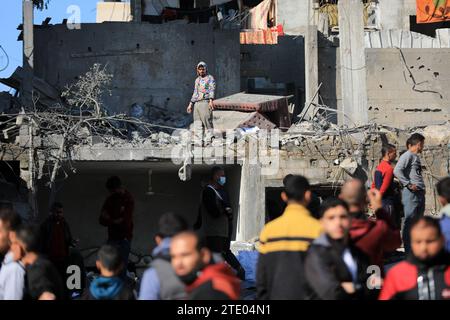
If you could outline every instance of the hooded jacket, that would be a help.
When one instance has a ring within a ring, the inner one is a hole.
[[[436,257],[428,261],[421,261],[412,255],[408,256],[407,260],[399,263],[390,270],[387,275],[378,300],[450,300],[450,254],[443,249]]]
[[[376,210],[376,220],[370,220],[363,212],[353,217],[350,230],[350,237],[355,246],[357,247],[369,257],[369,263],[382,267],[384,254],[394,251],[401,246],[401,241],[400,230],[395,228],[387,214],[383,209]]]
[[[99,276],[91,282],[91,284],[89,288],[85,294],[82,299],[87,300],[134,300],[134,295],[130,288],[125,284],[123,280],[118,277],[105,277]]]
[[[141,283],[139,296],[139,300],[181,300],[186,298],[185,286],[174,272],[170,262],[170,248],[171,238],[167,237],[162,240],[162,242],[152,252],[154,259],[151,264],[151,267],[144,272]]]
[[[370,274],[367,273],[367,267],[369,266],[368,257],[356,247],[352,243],[346,244],[342,242],[331,240],[327,235],[323,234],[312,243],[308,250],[307,256],[305,260],[305,275],[307,282],[308,299],[333,300],[359,299],[370,298],[376,299],[377,294],[371,294],[367,288],[366,283]],[[344,260],[344,254],[350,255],[356,266],[354,276]],[[355,287],[355,294],[348,294],[340,284],[344,282],[353,282]]]
[[[238,300],[240,296],[240,281],[233,273],[230,268],[224,263],[220,263],[216,264],[211,264],[205,267],[195,281],[186,288],[190,300]]]

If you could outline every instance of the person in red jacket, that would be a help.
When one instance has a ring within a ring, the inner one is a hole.
[[[103,205],[99,219],[99,223],[103,226],[107,227],[108,231],[108,244],[118,247],[122,257],[124,267],[121,275],[124,279],[126,275],[126,271],[133,233],[133,221],[134,199],[130,192],[123,188],[120,178],[116,176],[111,176],[106,183],[106,187],[110,194]]]
[[[394,179],[394,170],[392,166],[392,162],[396,159],[397,155],[396,147],[391,144],[387,144],[382,146],[382,158],[380,164],[376,167],[372,184],[370,189],[375,189],[379,190],[382,196],[383,207],[388,214],[392,217],[394,213],[394,207],[395,195],[393,179]]]
[[[215,264],[211,263],[212,259],[212,253],[207,247],[204,240],[195,233],[190,231],[180,233],[172,238],[170,247],[171,263],[174,270],[177,275],[186,285],[186,290],[190,300],[237,300],[240,296],[240,281],[234,274],[229,266],[224,263],[219,263]]]
[[[408,257],[405,261],[399,263],[389,270],[384,282],[379,298],[381,300],[450,300],[450,253],[446,251],[444,246],[445,240],[440,228],[439,220],[428,216],[418,216],[413,218],[410,229],[411,251]]]
[[[355,245],[368,256],[371,264],[378,265],[383,273],[383,258],[386,253],[392,252],[399,248],[401,244],[400,230],[395,227],[386,211],[382,207],[382,197],[380,191],[375,189],[371,190],[367,193],[363,183],[357,179],[348,180],[343,186],[339,198],[347,203],[352,217],[352,222],[350,230],[350,236]],[[367,198],[369,198],[370,206],[375,214],[375,219],[368,218],[367,213]]]

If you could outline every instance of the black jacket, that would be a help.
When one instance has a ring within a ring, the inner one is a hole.
[[[42,257],[39,257],[33,264],[26,266],[26,273],[25,290],[24,299],[26,300],[30,299],[34,300],[38,300],[42,293],[46,292],[50,292],[55,295],[57,300],[63,300],[68,298],[66,295],[63,282],[57,270],[50,261]]]
[[[282,216],[266,224],[261,233],[259,238],[260,244],[258,247],[259,254],[256,273],[256,294],[258,300],[301,300],[305,299],[305,281],[304,263],[307,249],[312,241],[321,235],[321,226],[319,222],[311,216],[308,210],[304,207],[298,204],[289,204]]]
[[[367,274],[367,267],[369,266],[368,257],[351,243],[347,245],[332,240],[324,234],[312,242],[308,250],[305,262],[305,274],[307,281],[307,285],[308,299],[327,300],[360,299],[364,299],[369,298],[376,299],[378,292],[369,293],[366,283],[368,278],[371,274]],[[353,278],[348,268],[343,259],[343,253],[347,248],[357,265],[356,279]],[[355,286],[355,293],[350,295],[340,285],[344,282],[353,282]]]

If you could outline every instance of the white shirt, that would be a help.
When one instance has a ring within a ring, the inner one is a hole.
[[[21,262],[17,262],[13,261],[13,256],[12,252],[8,252],[5,257],[0,270],[0,300],[22,300],[24,291],[25,269]]]
[[[352,277],[353,282],[356,283],[357,277],[357,273],[358,269],[356,260],[355,260],[350,251],[347,247],[343,252],[342,256],[343,260],[345,263]]]

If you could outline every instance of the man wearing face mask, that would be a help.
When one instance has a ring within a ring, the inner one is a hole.
[[[230,203],[229,197],[224,187],[226,180],[224,169],[217,166],[212,168],[211,172],[210,181],[203,190],[201,197],[200,211],[198,219],[193,229],[200,229],[206,240],[206,245],[212,252],[221,253],[226,261],[234,268],[241,279],[245,279],[245,272],[237,259],[230,250],[230,244],[232,232],[233,212]]]
[[[212,253],[206,246],[202,238],[192,231],[187,231],[178,234],[172,238],[170,248],[171,264],[176,274],[186,285],[186,289],[190,300],[235,300],[239,299],[240,293],[240,282],[233,274],[230,268],[223,263],[212,264]]]

